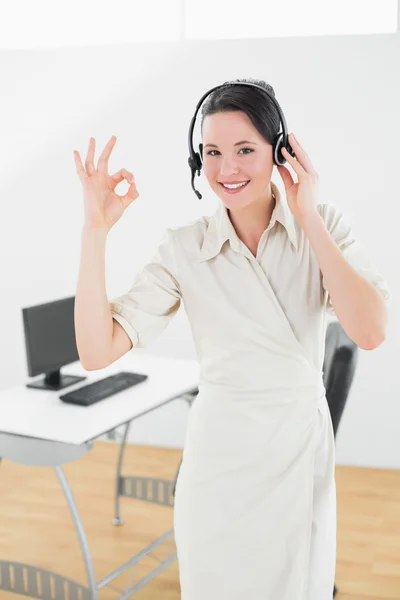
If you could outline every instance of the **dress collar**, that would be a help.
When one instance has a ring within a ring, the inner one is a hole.
[[[232,250],[239,251],[240,241],[229,217],[228,211],[224,204],[220,201],[218,208],[210,218],[204,240],[196,262],[201,262],[214,257],[220,252],[225,241],[229,240]],[[287,205],[283,201],[279,190],[275,184],[271,180],[271,189],[276,201],[266,232],[274,226],[276,221],[279,221],[283,226],[291,242],[297,251],[298,243],[296,231],[294,223],[294,218]]]

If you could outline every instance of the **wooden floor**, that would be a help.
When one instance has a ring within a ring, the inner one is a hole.
[[[336,583],[340,591],[334,600],[369,600],[400,599],[400,471],[341,467],[336,468],[338,510],[338,542]],[[85,572],[76,535],[54,470],[46,467],[27,467],[3,461],[0,467],[0,560],[10,560],[29,563],[54,571],[86,584]],[[86,457],[65,466],[65,473],[70,483],[86,530],[95,568],[97,581],[173,527],[172,509],[125,498],[121,500],[122,514],[126,523],[121,527],[112,526],[114,482],[118,447],[115,443],[97,442]],[[128,445],[125,456],[124,473],[174,479],[181,456],[181,451]],[[137,600],[179,600],[180,594],[177,563],[176,562],[133,596]],[[134,582],[157,566],[154,560],[148,558],[141,562]],[[99,594],[100,600],[114,600],[117,596],[114,590],[104,589]],[[121,588],[130,580],[127,572],[114,581],[114,585]],[[1,600],[22,600],[22,596],[0,592]],[[169,551],[166,541],[157,551],[158,557]]]

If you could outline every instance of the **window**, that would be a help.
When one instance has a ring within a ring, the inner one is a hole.
[[[2,3],[0,14],[0,49],[26,49],[68,47],[101,46],[152,42],[155,43],[180,41],[181,36],[181,12],[182,0],[69,0],[65,2],[50,0],[9,0]]]
[[[286,0],[282,2],[275,0],[202,0],[183,0],[185,4],[185,39],[190,40],[208,39],[206,40],[307,36],[345,35],[395,33],[397,29],[397,0],[336,0],[329,2],[322,0]]]

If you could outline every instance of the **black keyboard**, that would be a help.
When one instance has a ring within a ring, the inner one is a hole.
[[[131,372],[122,371],[81,387],[59,397],[63,402],[81,405],[88,406],[126,389],[145,381],[149,377],[147,375]]]

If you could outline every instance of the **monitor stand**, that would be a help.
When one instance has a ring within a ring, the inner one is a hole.
[[[45,377],[40,380],[25,384],[27,388],[32,388],[51,390],[54,391],[59,390],[78,382],[83,380],[87,378],[86,376],[77,376],[65,374],[60,374],[60,368],[50,371],[45,374]]]

